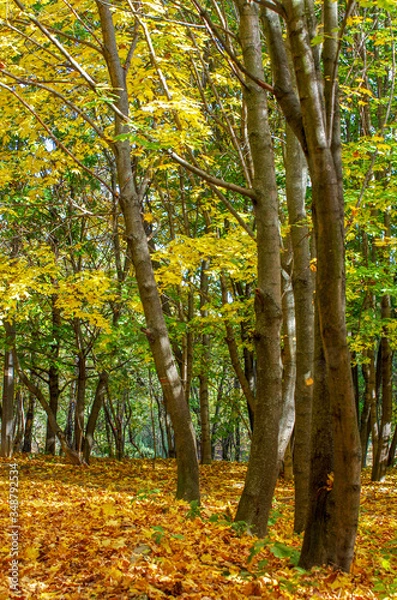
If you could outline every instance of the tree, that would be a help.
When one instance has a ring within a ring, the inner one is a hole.
[[[175,365],[153,271],[148,243],[141,213],[142,198],[147,190],[150,179],[147,173],[138,183],[139,173],[131,160],[132,145],[129,139],[130,129],[128,123],[130,111],[130,99],[126,75],[137,41],[138,21],[129,39],[130,54],[125,63],[121,60],[114,22],[114,17],[108,5],[99,1],[95,3],[100,24],[94,34],[90,24],[81,18],[76,19],[83,25],[81,34],[71,40],[66,32],[55,25],[58,34],[66,43],[61,42],[52,32],[55,28],[50,24],[48,29],[41,18],[41,5],[28,11],[20,1],[16,0],[15,5],[28,23],[33,26],[38,37],[48,42],[60,62],[66,61],[70,68],[69,73],[75,73],[96,95],[100,92],[94,79],[97,75],[103,78],[105,65],[107,74],[101,84],[110,89],[111,98],[110,105],[114,114],[115,139],[106,138],[101,131],[101,125],[96,124],[87,111],[80,107],[81,101],[76,95],[76,104],[66,98],[62,91],[47,85],[38,72],[36,84],[42,90],[65,103],[69,110],[80,116],[103,139],[108,140],[110,148],[113,153],[117,177],[119,204],[124,217],[126,231],[125,235],[133,265],[146,320],[145,333],[152,351],[158,375],[173,423],[177,450],[178,474],[177,496],[191,500],[199,498],[198,465],[193,428],[182,384]],[[83,168],[87,169],[81,159],[74,155],[45,122],[46,116],[38,105],[34,108],[8,85],[2,84],[3,89],[14,95],[36,119],[58,147]],[[88,74],[89,64],[80,64],[73,56],[74,44],[89,50],[91,56],[99,50],[102,65],[93,78]],[[8,76],[21,84],[24,77],[8,72]],[[70,18],[75,20],[75,12],[65,13],[66,23]],[[39,54],[42,44],[37,40],[36,50]],[[88,146],[92,143],[92,138],[87,134]],[[95,43],[85,41],[87,34]],[[107,127],[111,123],[107,115]],[[105,187],[110,187],[102,180]],[[118,43],[123,46],[124,40]],[[16,31],[21,32],[18,25]]]
[[[324,0],[323,5],[324,44],[321,57],[324,71],[320,71],[320,57],[317,46],[312,44],[316,22],[314,10],[302,1],[296,2],[284,0],[281,13],[286,25],[293,61],[293,74],[289,68],[286,48],[277,16],[266,9],[269,45],[275,83],[276,96],[287,120],[297,136],[307,157],[312,186],[313,220],[317,258],[316,292],[321,335],[327,367],[327,380],[330,396],[330,411],[321,427],[332,427],[334,456],[334,482],[331,496],[333,504],[331,534],[328,539],[325,557],[312,554],[309,549],[310,544],[304,544],[300,563],[307,567],[325,560],[348,571],[352,560],[358,517],[360,490],[360,449],[345,319],[344,230],[342,173],[340,152],[341,136],[337,99],[338,95],[337,69],[340,47],[337,3]],[[321,479],[313,483],[310,493],[314,496],[326,482],[327,474],[323,473]],[[291,83],[295,77],[299,98],[294,92]],[[315,534],[311,527],[305,531],[306,539]]]
[[[257,390],[255,408],[255,417],[251,451],[245,486],[236,515],[236,521],[244,521],[254,526],[259,536],[265,536],[270,509],[278,472],[278,437],[282,395],[281,383],[282,379],[280,344],[280,332],[282,316],[281,299],[281,274],[278,211],[278,199],[270,130],[268,121],[266,92],[247,76],[244,87],[244,95],[247,108],[247,127],[254,168],[253,188],[255,192],[254,204],[257,226],[258,280],[255,292],[255,306],[256,320],[254,336],[257,360]],[[239,2],[238,6],[240,21],[239,33],[245,66],[248,72],[258,79],[263,80],[262,54],[257,5]]]

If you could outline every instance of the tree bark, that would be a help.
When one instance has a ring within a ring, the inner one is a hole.
[[[384,334],[381,339],[381,351],[380,355],[381,363],[381,387],[382,391],[381,396],[381,415],[378,440],[377,448],[373,465],[371,477],[372,481],[383,481],[385,477],[388,464],[389,445],[391,438],[392,417],[393,413],[392,380],[392,352],[390,342],[387,333],[387,325],[384,328]],[[391,300],[389,295],[384,295],[381,301],[381,315],[382,319],[391,320]]]
[[[333,457],[333,442],[330,421],[331,404],[327,381],[326,363],[320,329],[318,312],[316,308],[315,315],[314,348],[314,378],[312,404],[311,446],[309,485],[303,492],[308,492],[308,512],[303,514],[305,525],[305,533],[299,565],[304,568],[308,569],[315,564],[327,563],[330,553],[330,521],[332,513],[332,488],[331,479],[334,468]]]
[[[255,309],[256,321],[254,334],[257,357],[257,389],[254,428],[248,469],[244,488],[235,517],[237,521],[244,521],[254,528],[255,532],[262,537],[266,535],[268,519],[278,472],[278,438],[282,399],[282,371],[280,345],[280,333],[282,317],[281,298],[281,277],[278,202],[272,142],[269,128],[266,91],[247,77],[244,87],[244,97],[247,108],[247,124],[250,147],[254,165],[253,187],[256,195],[254,205],[257,227],[258,273],[258,283],[255,293]],[[237,3],[240,19],[239,35],[242,48],[244,64],[248,71],[259,79],[264,79],[259,21],[259,9],[257,4],[241,0]]]
[[[374,353],[374,349],[372,348],[366,351],[366,358],[367,362],[363,363],[362,368],[362,372],[365,384],[364,399],[363,409],[361,413],[360,430],[360,438],[362,457],[362,467],[366,467],[367,447],[368,449],[369,434],[371,430],[371,415],[372,407],[376,407],[377,403],[376,388],[376,379]]]
[[[294,400],[296,373],[296,348],[295,307],[291,276],[292,264],[292,250],[290,246],[290,239],[288,235],[285,241],[286,248],[282,254],[282,276],[283,284],[282,289],[283,293],[282,298],[283,322],[283,350],[282,355],[283,365],[282,402],[282,413],[280,421],[279,432],[278,461],[280,470],[286,450],[291,438],[293,432],[295,420],[295,405]]]
[[[154,276],[148,243],[142,219],[140,205],[140,192],[137,188],[131,161],[131,149],[129,139],[117,140],[112,145],[114,150],[120,195],[119,200],[125,223],[125,234],[135,271],[136,278],[146,320],[145,332],[150,346],[158,376],[172,421],[175,437],[178,473],[177,489],[176,496],[190,501],[199,499],[199,471],[194,431],[182,384],[173,357],[160,299]],[[116,136],[128,134],[130,130],[126,124],[129,112],[125,73],[119,57],[112,15],[109,5],[104,2],[97,0],[97,7],[101,23],[104,44],[103,49],[114,94],[117,96],[116,106],[123,116],[115,114],[115,130]]]
[[[32,440],[34,417],[35,401],[35,397],[30,391],[28,399],[28,407],[26,413],[26,420],[25,425],[24,440],[22,450],[23,453],[30,453],[32,450]]]
[[[84,443],[84,430],[85,408],[86,384],[87,380],[86,365],[86,352],[84,346],[83,337],[81,329],[80,318],[74,318],[74,324],[77,352],[77,379],[76,400],[74,426],[74,439],[73,446],[77,453],[83,453]]]
[[[58,404],[60,392],[59,385],[59,370],[57,362],[59,358],[60,344],[61,310],[56,306],[57,296],[55,293],[51,298],[52,318],[52,339],[53,341],[50,346],[50,365],[48,374],[49,378],[49,405],[56,420],[57,416]],[[46,444],[45,448],[47,453],[55,455],[56,446],[55,442],[56,438],[55,432],[51,428],[47,419]]]
[[[314,323],[313,298],[313,277],[310,268],[311,253],[310,248],[310,238],[305,203],[308,176],[307,163],[301,147],[288,124],[286,130],[286,148],[285,157],[286,179],[286,191],[293,256],[293,264],[292,281],[295,304],[296,344],[295,420],[295,430],[293,459],[294,465],[295,495],[294,531],[298,533],[304,531],[307,515],[310,466],[311,413],[312,409],[313,379]]]
[[[338,3],[332,0],[323,0],[324,40],[321,58],[318,46],[310,44],[316,27],[314,5],[304,0],[283,0],[282,4],[293,62],[294,75],[289,72],[288,54],[278,18],[267,9],[265,11],[276,96],[287,120],[300,142],[307,159],[312,184],[313,220],[317,254],[317,296],[320,328],[327,368],[327,379],[331,402],[331,418],[334,453],[334,468],[332,524],[332,533],[329,537],[328,551],[310,557],[312,564],[328,562],[348,572],[352,561],[358,521],[361,455],[345,320],[344,219],[340,132],[338,105]],[[309,557],[304,556],[308,546],[304,544],[302,562],[309,563]],[[294,94],[293,80],[297,83],[298,95]]]
[[[249,417],[251,432],[253,431],[254,423],[255,402],[256,392],[256,375],[255,352],[249,348],[251,337],[251,333],[249,325],[246,322],[242,321],[240,325],[241,333],[241,340],[243,344],[244,384],[246,387],[250,396],[250,401],[249,401],[246,393],[247,402],[247,406]],[[253,290],[251,284],[246,284],[243,286],[241,282],[235,282],[235,287],[240,301],[248,301],[252,296]],[[241,380],[239,385],[242,385]]]
[[[337,106],[337,49],[338,39],[337,2],[324,1],[324,25],[325,39],[323,51],[324,77],[322,81],[313,48],[310,42],[311,34],[307,19],[306,7],[303,1],[284,0],[287,17],[287,24],[301,104],[303,124],[307,146],[308,164],[312,183],[313,217],[317,256],[317,296],[320,327],[327,367],[327,378],[331,402],[334,461],[332,532],[327,561],[349,572],[353,556],[358,520],[360,489],[361,452],[358,431],[345,319],[344,222],[342,177],[340,155],[340,130]]]
[[[231,363],[242,390],[246,399],[251,425],[254,423],[255,403],[255,396],[253,391],[252,384],[247,376],[247,372],[250,373],[249,369],[248,356],[245,357],[244,362],[245,369],[242,368],[238,351],[238,348],[231,322],[226,318],[224,320],[226,332],[226,342],[228,347]],[[228,305],[227,294],[228,294],[225,274],[222,273],[220,277],[222,303],[222,307]]]
[[[209,401],[209,382],[210,348],[210,338],[209,334],[204,332],[201,336],[202,353],[199,377],[199,391],[200,413],[201,437],[201,464],[211,464],[212,460],[211,447],[210,412]],[[208,301],[209,285],[208,275],[206,271],[209,267],[209,261],[203,261],[201,266],[200,279],[200,313],[203,318],[208,317],[208,311],[203,308]]]
[[[99,413],[102,408],[108,382],[108,373],[104,371],[100,374],[96,389],[94,401],[91,410],[87,423],[85,435],[84,452],[84,459],[87,464],[89,464],[93,442],[93,438]]]
[[[21,452],[22,448],[25,431],[25,422],[24,403],[24,399],[22,394],[19,389],[16,394],[16,419],[14,420],[13,453],[17,452]]]
[[[15,328],[13,324],[5,322],[5,350],[4,359],[3,382],[2,407],[1,440],[1,457],[11,457],[13,449],[13,424],[14,402],[15,374],[13,350],[15,342]]]
[[[390,446],[388,457],[388,467],[392,467],[395,459],[397,447],[397,426],[396,424],[394,431],[394,432]]]

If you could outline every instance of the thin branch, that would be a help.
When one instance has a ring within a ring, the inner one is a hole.
[[[382,136],[390,116],[392,105],[394,98],[395,89],[396,61],[395,42],[393,38],[392,51],[392,61],[390,77],[391,85],[389,97],[385,115],[378,134]],[[371,161],[366,173],[363,183],[361,187],[360,193],[355,205],[357,210],[360,206],[372,176],[375,163],[379,153],[379,149],[377,147],[371,156]],[[345,232],[350,228],[353,222],[354,215],[352,215],[345,227]]]
[[[10,30],[15,32],[30,43],[34,45],[40,49],[45,53],[49,54],[51,57],[57,61],[61,61],[61,57],[44,46],[39,42],[32,37],[26,34],[11,23],[11,22],[7,21],[7,26]],[[21,19],[15,19],[15,22],[20,23],[27,26],[27,22]],[[46,60],[42,59],[45,64],[46,64]]]
[[[52,35],[48,29],[37,19],[31,14],[27,13],[28,19],[37,26],[40,30],[62,54],[74,68],[83,78],[98,96],[101,97],[101,87],[97,83],[74,58],[66,49],[56,37]],[[118,107],[112,102],[106,102],[118,116],[124,121],[128,121],[128,116],[122,113]],[[13,0],[20,10],[26,13],[26,10],[23,4],[20,0]]]
[[[73,110],[92,127],[99,137],[103,139],[108,143],[112,143],[112,141],[107,138],[103,132],[88,115],[72,102],[69,100],[62,94],[54,89],[49,87],[43,83],[32,79],[24,79],[17,76],[2,68],[2,73],[19,83],[23,85],[30,86],[34,86],[44,90],[51,94],[60,99],[68,106]]]
[[[331,83],[332,87],[331,91],[330,110],[327,137],[329,141],[331,140],[333,128],[335,111],[335,105],[337,97],[337,74],[339,58],[342,46],[342,41],[346,28],[348,19],[350,16],[356,4],[356,0],[348,0],[348,4],[344,16],[338,36],[338,44],[335,56],[334,61],[331,79]]]
[[[220,27],[213,22],[205,9],[201,6],[197,0],[192,0],[193,3],[201,17],[207,25],[209,30],[213,35],[213,39],[219,51],[223,56],[227,55],[238,69],[252,81],[258,85],[261,88],[274,95],[274,88],[269,84],[253,75],[241,62],[230,47],[228,41],[223,37],[221,38],[219,34],[219,29],[224,30],[224,28]],[[219,42],[220,39],[221,45]]]
[[[40,124],[45,130],[57,146],[61,149],[77,164],[86,172],[91,176],[98,180],[112,195],[113,191],[105,181],[82,163],[54,134],[37,113],[34,108],[23,99],[17,92],[7,85],[0,81],[0,87],[6,90],[16,97],[19,102],[27,109]]]
[[[101,42],[97,37],[94,32],[80,16],[79,14],[67,0],[63,0],[64,3],[69,9],[76,18],[82,25],[85,30],[91,35],[99,45],[102,49],[103,48],[103,44]]]
[[[137,44],[139,38],[138,31],[138,25],[137,20],[134,24],[134,33],[126,59],[123,67],[125,71],[126,75],[128,73],[131,63]]]
[[[90,48],[101,54],[103,51],[103,47],[99,40],[95,38],[99,45],[98,46],[93,43],[83,39],[74,36],[54,27],[47,25],[48,30],[53,32],[69,40]]]
[[[276,0],[274,0],[271,2],[267,0],[253,0],[253,1],[261,6],[270,10],[278,14],[283,18],[285,19],[286,17],[286,13],[284,7],[281,3]]]
[[[62,54],[70,63],[81,76],[85,79],[92,89],[96,90],[96,83],[84,69],[71,55],[56,37],[52,35],[48,29],[37,19],[31,14],[27,13],[25,6],[18,0],[13,0],[18,7],[21,11],[25,12],[30,21],[34,23],[42,32]]]
[[[249,197],[254,200],[256,199],[256,194],[253,189],[245,188],[237,185],[212,176],[198,167],[193,165],[185,160],[173,151],[169,150],[168,155],[179,164],[185,168],[189,171],[197,175],[212,185],[227,189],[236,193]]]
[[[250,227],[235,209],[233,205],[215,185],[209,184],[211,188],[228,210],[234,217],[240,225],[252,239],[256,241],[256,237],[253,231]]]
[[[210,88],[216,99],[216,103],[219,108],[226,123],[226,125],[217,116],[210,107],[205,96],[203,84],[196,63],[192,56],[191,63],[194,71],[201,99],[205,108],[209,115],[218,125],[221,128],[229,134],[231,138],[232,144],[239,157],[244,173],[244,174],[249,186],[252,184],[252,178],[248,166],[244,157],[242,147],[232,123],[224,109],[223,103],[204,58],[200,52],[199,59],[205,76],[205,80],[209,83]],[[193,32],[189,31],[189,35],[196,49],[199,50],[196,38]]]

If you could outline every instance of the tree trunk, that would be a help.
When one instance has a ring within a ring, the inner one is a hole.
[[[85,408],[86,384],[87,379],[86,366],[86,357],[81,328],[80,319],[76,318],[74,321],[74,326],[77,350],[77,384],[74,428],[74,439],[73,448],[79,453],[83,453],[84,443],[84,430]]]
[[[75,382],[72,382],[68,407],[67,413],[67,417],[65,431],[65,436],[68,444],[71,448],[73,445],[74,426],[75,404],[76,406],[75,399]]]
[[[194,316],[194,295],[193,290],[189,290],[187,304],[188,304],[187,313],[187,329],[185,337],[184,356],[182,376],[186,400],[189,402],[191,385],[193,376],[194,350],[194,334],[189,325]]]
[[[338,60],[339,44],[338,3],[332,0],[323,0],[324,40],[321,57],[318,46],[310,44],[317,28],[313,5],[303,0],[283,0],[282,5],[288,34],[284,39],[278,17],[269,10],[265,11],[276,96],[287,120],[300,142],[307,159],[312,184],[313,220],[317,254],[317,296],[320,328],[327,368],[327,380],[331,404],[331,417],[327,427],[332,426],[334,454],[334,469],[332,527],[324,553],[305,555],[311,544],[304,544],[301,561],[306,564],[326,561],[348,572],[352,560],[358,520],[361,458],[354,394],[346,335],[345,313],[344,234],[344,216],[339,113],[338,108]],[[285,40],[290,44],[294,72],[291,74]],[[319,513],[311,516],[320,522],[323,516]],[[296,96],[294,89],[295,79],[298,91]]]
[[[353,384],[355,397],[356,412],[357,418],[357,422],[360,422],[360,397],[359,374],[359,367],[357,363],[351,365],[351,367]],[[352,360],[355,361],[356,357],[356,353],[352,353]]]
[[[282,413],[280,421],[279,434],[278,461],[280,471],[286,450],[293,432],[295,420],[295,406],[294,401],[296,370],[296,348],[295,307],[291,276],[292,264],[292,252],[290,246],[290,240],[288,236],[284,243],[286,247],[282,255],[282,268],[283,292],[282,299],[283,321],[283,350],[282,357],[283,361],[282,406]]]
[[[60,344],[61,311],[56,305],[57,295],[53,294],[51,299],[52,311],[52,338],[53,342],[50,345],[50,353],[49,382],[49,405],[56,420],[57,416],[58,404],[60,392],[59,385],[59,371],[57,362],[59,358]],[[55,455],[56,447],[56,437],[55,432],[51,429],[48,419],[47,421],[46,442],[45,451],[49,454]]]
[[[112,437],[112,433],[113,433],[110,422],[110,417],[109,412],[105,403],[104,402],[105,421],[105,425],[106,435],[108,446],[108,454],[109,458],[114,458],[113,444]]]
[[[17,410],[16,418],[14,422],[13,449],[13,453],[22,451],[22,448],[25,430],[24,398],[20,390],[18,390],[16,394],[16,412]]]
[[[25,431],[24,436],[24,440],[22,450],[23,453],[31,453],[32,449],[32,440],[34,417],[35,401],[35,397],[30,391],[28,398],[28,407],[26,413]]]
[[[396,424],[392,440],[390,446],[388,458],[388,467],[392,467],[395,459],[397,447],[397,426]]]
[[[201,464],[211,464],[212,459],[211,450],[210,408],[209,405],[209,383],[210,349],[210,337],[208,333],[202,333],[201,338],[202,351],[199,378],[199,391],[200,413],[201,437]],[[209,267],[209,261],[202,261],[200,277],[200,313],[203,318],[208,317],[208,312],[203,307],[208,302],[209,284],[208,274],[205,272]]]
[[[244,363],[245,367],[244,371],[241,365],[240,360],[237,343],[235,337],[233,327],[229,319],[225,318],[224,321],[226,332],[226,341],[232,366],[245,397],[250,418],[251,426],[253,426],[255,409],[255,398],[252,385],[247,377],[248,363],[247,364],[248,355],[246,355]],[[227,306],[228,302],[228,293],[226,279],[225,275],[222,273],[220,278],[222,302],[222,306]]]
[[[307,516],[310,466],[311,412],[312,408],[313,380],[314,313],[313,308],[313,279],[310,267],[311,254],[310,249],[310,235],[307,219],[305,204],[308,174],[306,160],[301,147],[291,129],[287,124],[286,133],[285,167],[286,171],[286,192],[293,256],[293,266],[292,281],[295,304],[296,344],[295,420],[294,450],[293,455],[295,486],[294,532],[300,533],[304,530]]]
[[[283,467],[283,475],[284,479],[288,482],[293,481],[294,477],[293,470],[293,464],[292,447],[292,442],[291,439],[288,445],[284,456]]]
[[[104,371],[100,374],[96,389],[94,401],[91,410],[86,427],[84,449],[84,459],[87,464],[89,464],[93,442],[93,438],[99,413],[102,408],[108,382],[108,373]]]
[[[137,188],[131,161],[130,141],[118,139],[111,145],[114,150],[120,194],[119,200],[125,223],[125,236],[135,270],[135,274],[146,320],[145,333],[150,346],[158,376],[172,421],[175,437],[178,470],[177,497],[190,501],[199,499],[199,471],[194,431],[182,384],[173,357],[160,299],[153,271],[148,243],[142,219],[140,201],[140,192]],[[101,24],[104,44],[103,49],[114,93],[117,97],[116,105],[120,114],[115,114],[115,136],[129,134],[127,123],[129,110],[129,102],[124,70],[119,57],[111,11],[108,5],[97,0],[97,6]]]
[[[163,411],[165,414],[165,410],[164,407],[161,403],[159,398],[157,394],[154,393],[154,397],[156,402],[157,408],[158,420],[158,424],[160,433],[162,450],[162,456],[166,458],[168,454],[163,422],[162,415]],[[166,418],[166,414],[165,417],[163,418]]]
[[[362,457],[362,467],[366,467],[367,448],[368,446],[369,434],[371,430],[371,412],[373,405],[375,408],[377,403],[376,390],[376,379],[374,353],[374,349],[372,348],[366,351],[366,361],[362,366],[362,372],[365,384],[364,403],[361,414],[360,429],[360,438]]]
[[[235,517],[237,521],[245,521],[261,537],[266,535],[268,519],[278,472],[278,438],[282,399],[282,371],[280,345],[280,331],[282,318],[281,299],[281,277],[278,202],[271,135],[269,131],[266,91],[247,77],[244,87],[244,97],[247,108],[247,125],[251,152],[255,170],[253,185],[256,195],[254,206],[257,226],[258,282],[255,292],[255,310],[256,320],[254,336],[257,356],[257,389],[254,430],[245,485]],[[239,33],[245,67],[257,78],[264,79],[258,5],[241,0],[237,3],[240,17],[240,29]]]
[[[219,415],[223,399],[224,384],[226,369],[225,365],[223,365],[223,370],[222,374],[221,379],[218,385],[216,401],[215,406],[215,412],[212,424],[211,433],[211,449],[212,459],[215,460],[216,456],[216,446],[218,441],[217,436],[219,425]]]
[[[311,45],[311,28],[308,24],[306,6],[303,1],[284,0],[287,17],[287,24],[300,98],[309,169],[312,183],[313,219],[317,256],[317,285],[316,292],[318,304],[320,328],[327,368],[327,378],[331,402],[331,414],[334,454],[334,469],[332,525],[327,562],[349,572],[353,556],[358,520],[360,485],[361,455],[345,319],[344,224],[342,177],[340,154],[340,129],[337,99],[338,4],[333,1],[324,0],[324,28],[325,38],[323,50],[324,78],[322,82],[315,51]]]
[[[1,456],[7,458],[12,456],[13,446],[13,423],[14,401],[15,374],[13,350],[15,342],[15,326],[5,321],[5,350],[4,359],[3,382],[2,407],[1,440]]]
[[[316,310],[314,341],[314,377],[312,407],[311,447],[308,504],[308,512],[302,515],[303,519],[306,524],[302,551],[299,563],[301,567],[308,569],[314,564],[319,564],[327,562],[329,556],[330,534],[330,518],[332,510],[332,487],[331,480],[333,469],[333,443],[330,422],[330,399],[327,382],[326,365],[319,325],[318,311]],[[307,487],[304,488],[307,494]]]
[[[393,410],[392,383],[392,352],[389,339],[387,335],[387,326],[384,326],[384,334],[380,341],[382,349],[380,355],[381,360],[382,390],[381,415],[377,449],[373,465],[371,477],[372,481],[383,481],[385,477],[388,464],[389,445],[391,438],[391,433]],[[381,318],[391,320],[391,300],[389,295],[384,295],[381,301]]]

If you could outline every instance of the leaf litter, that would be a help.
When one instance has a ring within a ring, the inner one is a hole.
[[[19,592],[14,594],[9,590],[10,551],[7,460],[1,459],[1,497],[5,500],[0,507],[0,600],[16,599],[65,600],[158,600],[168,598],[212,600],[323,598],[380,599],[397,598],[397,477],[394,469],[383,483],[370,483],[368,472],[364,472],[360,522],[352,571],[350,575],[319,567],[307,572],[296,566],[303,537],[293,533],[293,487],[289,482],[279,481],[273,503],[268,538],[261,540],[250,534],[244,523],[233,523],[233,518],[244,481],[246,464],[218,462],[201,467],[202,505],[174,500],[175,462],[170,460],[123,460],[93,459],[90,468],[77,468],[63,459],[38,456],[16,456],[11,460],[19,465]]]

